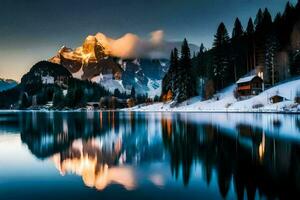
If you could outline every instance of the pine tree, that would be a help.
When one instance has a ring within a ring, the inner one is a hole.
[[[226,28],[224,23],[222,22],[219,26],[217,30],[217,32],[215,36],[214,43],[213,42],[214,47],[220,47],[228,44],[230,38],[229,37],[228,32]]]
[[[259,9],[257,15],[256,14],[255,25],[255,30],[257,31],[261,31],[263,28],[263,23],[262,25],[263,19],[263,13],[261,9]]]
[[[247,31],[246,29],[247,35],[247,66],[246,73],[248,72],[255,67],[255,47],[254,32],[255,34],[254,26],[252,18],[249,18],[247,26]]]
[[[54,94],[53,97],[53,106],[57,107],[63,105],[63,100],[64,98],[63,93],[61,89],[57,89]]]
[[[206,50],[206,48],[205,48],[203,43],[201,43],[199,53],[200,54],[202,55]]]
[[[173,57],[171,66],[169,72],[170,80],[169,87],[172,93],[174,94],[177,86],[176,83],[175,83],[178,71],[179,65],[178,51],[177,48],[174,48],[173,53]]]
[[[132,86],[130,95],[132,99],[133,98],[136,98],[136,93],[135,88],[136,87]]]
[[[28,95],[26,92],[24,92],[21,97],[21,99],[20,108],[23,109],[28,108],[30,105],[30,103]]]
[[[276,33],[276,34],[278,37],[279,42],[281,43],[280,36],[281,31],[283,23],[282,25],[282,17],[281,13],[277,13],[274,19],[273,26],[273,32]]]
[[[186,62],[186,56],[190,56],[189,53],[191,52],[187,51],[185,41],[186,43],[186,39],[185,38],[183,45],[182,43],[181,52],[181,57],[179,62],[178,69],[176,77],[176,88],[175,95],[176,93],[175,100],[178,102],[182,102],[188,98],[188,82],[191,80],[188,80],[187,71],[188,70],[184,68],[190,66],[185,66]]]
[[[272,17],[268,9],[266,7],[263,13],[262,28],[264,31],[265,32],[267,33],[271,31],[272,25]]]
[[[288,1],[285,8],[284,15],[285,18],[291,18],[291,15],[293,15],[293,12],[294,8],[290,3],[289,1]]]
[[[254,32],[254,26],[252,18],[249,18],[248,24],[247,27],[247,33],[248,35],[252,35]]]
[[[177,97],[179,92],[179,88],[181,83],[179,82],[180,80],[180,76],[179,72],[180,68],[179,61],[178,52],[177,48],[174,48],[173,53],[173,62],[172,64],[173,68],[171,72],[172,87],[173,99],[174,101]]]
[[[276,69],[275,57],[278,52],[279,46],[279,42],[277,38],[274,34],[273,34],[269,36],[266,42],[265,59],[265,67],[267,72],[267,76],[270,83],[273,85],[280,80],[278,76],[279,74],[277,67]]]
[[[255,22],[256,26],[255,45],[255,65],[253,66],[265,66],[266,60],[265,62],[266,54],[266,43],[267,35],[269,35],[272,30],[272,18],[267,8],[266,8],[263,13],[261,9],[259,9]]]
[[[72,108],[73,107],[74,107],[76,103],[75,100],[75,89],[73,87],[69,86],[68,89],[66,97],[66,102],[68,106]]]
[[[75,106],[80,106],[85,104],[84,92],[82,87],[80,86],[76,86],[74,90],[74,102]]]
[[[203,61],[203,57],[206,50],[206,49],[203,44],[204,43],[201,43],[199,52],[197,56],[197,66],[198,72],[200,77],[203,78],[207,75],[206,67]]]
[[[299,76],[300,74],[300,50],[295,51],[297,52],[292,53],[291,58],[292,62],[290,66],[290,72],[291,76]]]
[[[215,37],[213,45],[214,45],[214,49],[215,53],[214,52],[213,70],[214,75],[213,73],[214,86],[215,85],[217,90],[221,89],[227,84],[225,83],[229,80],[226,80],[230,70],[229,69],[229,63],[228,52],[227,47],[229,43],[229,38],[227,30],[224,24],[225,23],[221,23],[218,28],[216,35],[213,37]]]
[[[255,43],[254,36],[255,30],[253,21],[251,17],[250,17],[248,21],[247,28],[246,33],[247,31],[247,64],[247,68],[246,72],[248,72],[255,67]]]
[[[188,82],[187,86],[188,92],[188,98],[193,97],[197,95],[197,87],[198,83],[197,78],[195,71],[195,70],[192,65],[191,55],[190,54],[190,49],[187,40],[185,39],[183,43],[182,50],[181,64],[184,66],[187,71],[187,76]]]
[[[173,59],[174,61],[173,55],[173,51],[172,49],[170,56],[170,65],[168,70],[164,77],[163,76],[162,83],[162,90],[161,94],[162,98],[167,94],[170,89],[171,81],[172,81],[171,78],[172,78],[171,75],[172,73],[171,72],[174,67],[173,66]]]
[[[288,32],[286,33],[289,34],[290,34],[290,31],[292,31],[294,25],[297,21],[300,18],[298,18],[300,15],[298,12],[297,7],[293,7],[290,3],[291,2],[287,2],[284,12],[282,17],[283,17],[284,28],[288,29],[284,31]],[[296,6],[298,6],[297,4]]]
[[[297,23],[300,18],[299,10],[298,13],[296,9],[296,8],[292,6],[288,1],[287,3],[284,12],[282,16],[282,24],[280,34],[280,40],[281,44],[286,45],[290,43],[290,37],[292,32],[294,28],[295,23]]]
[[[298,0],[297,4],[296,4],[295,9],[296,11],[295,10],[296,15],[296,19],[299,20],[300,18],[300,0]]]
[[[240,18],[236,18],[234,25],[233,31],[232,34],[232,38],[237,38],[243,35],[244,33],[244,31],[241,23],[239,19]]]
[[[178,88],[177,88],[175,100],[178,102],[182,102],[193,96],[197,95],[197,83],[196,78],[193,72],[191,58],[190,49],[188,43],[186,39],[184,39],[181,49],[181,57],[179,63],[178,73],[177,76],[176,81],[178,84]]]
[[[114,96],[120,98],[121,94],[120,90],[117,88],[114,90]]]
[[[165,75],[162,82],[162,96],[165,96],[170,90],[173,94],[175,90],[175,83],[174,85],[175,79],[175,74],[178,67],[178,53],[176,47],[175,49],[171,51],[170,58],[170,65],[168,71]]]
[[[274,25],[275,27],[279,27],[281,25],[281,21],[282,17],[281,13],[277,13],[274,19]],[[278,29],[274,29],[277,31],[278,31]]]

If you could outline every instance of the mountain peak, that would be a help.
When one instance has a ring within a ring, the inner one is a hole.
[[[161,79],[167,70],[168,66],[168,60],[171,50],[174,48],[180,48],[182,42],[171,42],[164,40],[164,35],[163,31],[156,31],[151,33],[149,39],[142,39],[138,36],[132,33],[128,33],[116,39],[108,37],[103,33],[99,32],[94,35],[88,35],[83,42],[82,45],[74,49],[68,48],[64,46],[58,51],[57,55],[50,59],[49,61],[63,65],[66,68],[72,73],[73,77],[85,80],[95,81],[101,84],[113,92],[116,87],[122,92],[130,91],[133,86],[137,92],[142,94],[147,93],[159,96]],[[191,52],[196,51],[195,45],[191,45]]]

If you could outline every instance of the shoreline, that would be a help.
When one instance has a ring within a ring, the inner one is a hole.
[[[300,114],[300,111],[276,111],[272,110],[268,111],[269,110],[261,111],[236,111],[232,111],[212,110],[187,110],[183,111],[177,110],[126,110],[122,109],[118,110],[75,110],[77,109],[71,110],[7,110],[3,109],[2,111],[0,108],[0,113],[19,112],[46,112],[44,113],[51,112],[64,112],[66,113],[71,112],[69,113],[76,112],[122,112],[126,113],[124,112],[149,113],[207,113],[234,114]]]

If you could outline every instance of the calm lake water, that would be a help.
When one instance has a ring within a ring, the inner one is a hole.
[[[161,113],[99,112],[3,112],[0,115],[0,199],[144,199],[270,199],[278,198],[285,199],[291,199],[300,198],[300,115],[253,114]]]

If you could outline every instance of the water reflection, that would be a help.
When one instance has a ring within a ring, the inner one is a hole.
[[[52,158],[54,162],[56,167],[62,175],[69,173],[74,173],[82,177],[85,185],[89,187],[94,187],[99,190],[103,190],[105,187],[111,183],[117,183],[124,186],[126,189],[130,190],[135,187],[135,180],[134,173],[131,168],[127,167],[115,167],[114,165],[116,164],[120,154],[121,146],[121,141],[116,141],[116,145],[113,149],[109,148],[103,147],[101,141],[95,138],[84,141],[80,140],[75,140],[69,148],[61,153],[55,154]]]
[[[224,131],[221,124],[215,126],[211,124],[195,124],[186,119],[187,116],[181,116],[181,119],[172,120],[171,128],[163,119],[164,126],[163,131],[164,144],[169,151],[171,156],[171,169],[176,179],[181,170],[184,184],[188,185],[191,174],[191,167],[198,162],[202,163],[205,182],[209,185],[212,178],[212,172],[213,168],[217,169],[218,173],[217,177],[219,190],[224,199],[227,195],[231,182],[233,182],[238,199],[243,199],[246,194],[249,199],[255,199],[256,195],[272,198],[279,197],[285,199],[294,195],[298,196],[300,187],[300,153],[299,145],[295,142],[272,138],[274,135],[266,135],[264,130],[248,124],[237,124],[235,127],[237,134],[233,134],[229,136]],[[278,135],[278,129],[274,129],[277,137]],[[173,130],[170,134],[169,130]],[[296,131],[297,135],[300,132]]]
[[[129,191],[143,189],[145,180],[148,180],[158,187],[171,185],[167,175],[145,170],[144,166],[155,163],[166,163],[173,180],[182,183],[182,190],[191,186],[191,181],[195,176],[195,169],[201,167],[201,181],[205,182],[207,188],[213,188],[221,197],[227,198],[232,188],[237,199],[255,199],[261,197],[286,199],[299,195],[300,187],[300,125],[300,117],[296,115],[225,114],[209,114],[183,113],[179,114],[163,113],[138,113],[106,112],[48,113],[6,113],[0,115],[0,132],[20,132],[22,142],[26,144],[33,155],[40,160],[51,159],[61,175],[75,174],[82,177],[83,183],[87,186],[99,190],[103,190],[113,184],[117,184]]]

